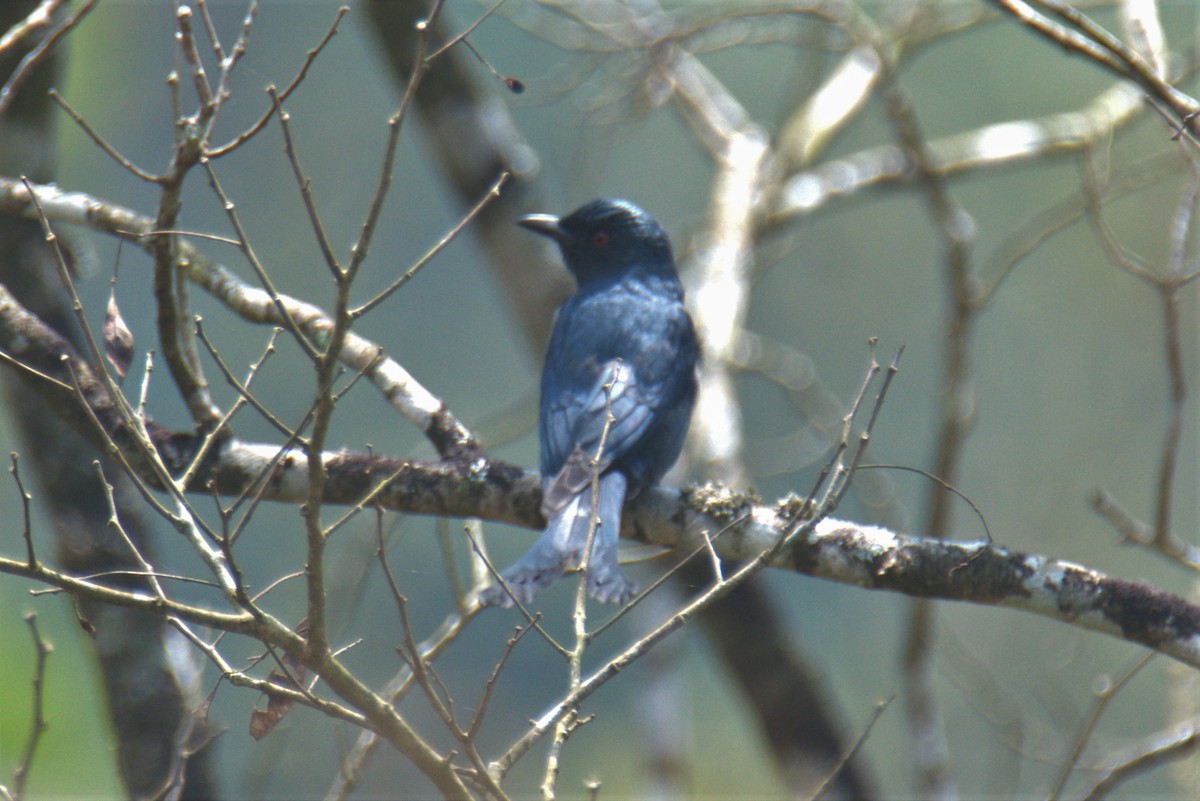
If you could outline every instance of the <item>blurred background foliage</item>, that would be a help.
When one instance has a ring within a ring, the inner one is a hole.
[[[1018,266],[980,320],[974,357],[976,418],[957,485],[980,508],[1000,545],[1065,558],[1194,597],[1196,580],[1150,552],[1126,546],[1088,507],[1091,492],[1107,488],[1143,518],[1152,510],[1168,400],[1158,299],[1148,288],[1113,266],[1083,223],[1048,240]],[[919,192],[905,185],[833,202],[773,240],[758,262],[748,323],[752,331],[804,353],[825,388],[848,400],[862,378],[869,336],[906,353],[871,447],[871,461],[928,467],[933,453],[945,308],[941,243]],[[470,40],[500,70],[527,85],[519,97],[494,84],[529,146],[554,213],[601,194],[629,198],[659,217],[683,254],[705,222],[713,166],[672,111],[632,97],[622,78],[623,58],[565,50],[544,38],[546,14],[526,0],[509,0]],[[964,797],[1041,796],[1056,773],[1103,677],[1120,674],[1142,653],[1135,646],[1023,614],[947,604],[939,607],[938,683],[954,769]],[[539,356],[528,347],[503,293],[468,233],[360,326],[487,441],[492,455],[527,466],[536,465],[533,413]],[[0,580],[0,775],[11,771],[26,732],[33,654],[20,613],[32,607],[55,648],[46,682],[49,728],[29,781],[32,798],[107,798],[121,796],[91,655],[66,598],[29,596],[26,583]],[[928,138],[1082,106],[1111,82],[1111,77],[996,16],[939,40],[903,61],[899,77]],[[361,8],[354,9],[287,107],[330,239],[345,252],[355,237],[379,168],[386,121],[399,100]],[[179,68],[170,3],[107,0],[72,34],[60,92],[92,125],[134,162],[155,170],[169,160],[172,135],[166,73]],[[854,737],[879,700],[896,694],[907,599],[780,573],[763,577],[795,635],[835,695],[847,737]],[[785,791],[699,628],[677,634],[693,798],[777,798]],[[217,163],[218,173],[280,290],[329,308],[333,295],[274,123],[249,145]],[[215,697],[221,775],[231,797],[296,798],[322,794],[354,733],[301,708],[260,743],[246,733],[253,694],[225,686]],[[838,52],[804,45],[805,22],[746,27],[746,40],[697,55],[771,133],[837,62]],[[422,254],[464,211],[444,187],[416,117],[408,120],[391,196],[358,291],[364,300]],[[1078,155],[1059,155],[965,175],[949,184],[976,224],[971,256],[981,266],[1014,231],[1081,187]],[[368,681],[383,682],[400,666],[392,647],[401,630],[373,557],[372,523],[365,516],[338,535],[329,559],[337,638],[370,635],[347,659]],[[603,780],[603,797],[638,797],[644,790],[638,687],[651,665],[637,664],[586,705],[599,716],[570,740],[560,785],[566,797],[582,797],[585,779]],[[266,84],[284,84],[333,18],[328,2],[265,1],[219,129],[233,135],[267,108]],[[765,499],[809,489],[820,463],[779,451],[780,442],[809,424],[780,388],[747,373],[738,379],[754,487]],[[389,553],[420,632],[435,626],[451,603],[433,518],[392,518],[388,523]],[[545,647],[529,639],[506,670],[482,740],[483,752],[501,747],[563,687],[564,669]],[[145,212],[155,207],[155,193],[117,167],[63,116],[58,126],[58,184]],[[364,383],[343,400],[331,444],[430,457],[425,440]],[[1125,744],[1172,719],[1164,682],[1174,667],[1159,657],[1118,696],[1094,738],[1100,751]],[[248,582],[258,588],[304,563],[302,522],[296,508],[264,507],[240,545]],[[1127,246],[1161,265],[1183,174],[1111,204],[1107,217]],[[493,610],[480,617],[440,664],[443,679],[469,707],[517,618]],[[865,745],[866,764],[888,798],[912,793],[912,744],[898,703],[884,714]],[[299,419],[310,401],[312,373],[293,348],[283,346],[260,377],[259,394],[284,419]],[[147,256],[128,247],[121,250],[118,295],[141,354],[155,338]],[[201,293],[192,297],[228,363],[245,366],[259,354],[269,332],[242,324]],[[116,253],[113,241],[79,230],[73,234],[87,310],[98,326]],[[1194,542],[1197,528],[1197,429],[1194,399],[1184,438],[1174,514],[1176,531]],[[1106,154],[1113,167],[1176,147],[1158,116],[1146,114],[1120,132]],[[875,98],[822,157],[828,160],[895,139],[880,101]],[[190,230],[229,235],[227,220],[199,172],[186,191],[183,220]],[[373,761],[361,797],[412,797],[413,771],[391,754]],[[1176,50],[1194,49],[1200,18],[1191,2],[1162,3],[1164,27]],[[188,427],[187,413],[161,369],[151,384],[150,407],[160,423]],[[915,474],[895,473],[889,478],[912,526],[923,518],[929,485]],[[527,547],[533,532],[485,524],[492,555],[502,565]],[[1197,299],[1195,287],[1183,293],[1187,372],[1197,389]],[[4,553],[21,551],[17,491],[0,491]],[[1168,772],[1156,771],[1123,787],[1118,798],[1174,797]],[[195,571],[195,558],[164,529],[161,546],[166,570]],[[569,585],[544,595],[549,627],[566,632]],[[233,37],[245,8],[241,2],[213,2],[211,9],[224,36]],[[271,607],[285,620],[304,614],[300,586],[274,592]],[[515,795],[535,792],[542,768],[532,757],[510,779]],[[961,503],[955,511],[954,538],[981,538],[980,521]],[[244,440],[276,441],[274,430],[247,413],[236,424]],[[250,271],[233,247],[202,242],[203,249],[249,279]],[[451,0],[451,30],[472,22],[483,6]],[[852,496],[837,515],[871,523],[873,510]],[[404,709],[424,730],[438,726],[418,696]],[[630,622],[596,646],[614,650],[640,623]],[[34,528],[49,553],[50,524],[39,511]],[[235,395],[214,377],[217,396],[226,406]],[[256,649],[231,643],[233,664]],[[659,570],[653,562],[634,570],[644,581]]]

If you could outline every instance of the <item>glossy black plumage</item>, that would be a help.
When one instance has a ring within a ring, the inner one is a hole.
[[[542,373],[539,432],[547,529],[529,551],[502,574],[512,593],[525,603],[569,568],[580,564],[592,509],[590,463],[598,451],[609,408],[614,418],[601,452],[599,518],[588,570],[588,592],[597,601],[620,603],[627,601],[636,589],[617,564],[617,544],[622,503],[658,481],[677,459],[685,439],[695,399],[698,347],[666,234],[654,219],[626,201],[598,199],[561,218],[542,214],[520,219],[520,225],[557,241],[578,289],[558,311]],[[483,604],[511,606],[510,596],[497,584],[480,595]]]

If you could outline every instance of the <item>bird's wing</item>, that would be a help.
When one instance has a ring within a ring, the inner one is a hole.
[[[619,358],[600,364],[594,385],[574,401],[568,393],[545,405],[542,422],[545,444],[552,454],[567,454],[560,469],[547,485],[543,505],[544,511],[557,510],[585,488],[591,479],[591,461],[600,453],[600,470],[624,455],[642,436],[654,418],[656,394],[645,392],[633,367]],[[605,436],[605,427],[610,411],[613,419]]]

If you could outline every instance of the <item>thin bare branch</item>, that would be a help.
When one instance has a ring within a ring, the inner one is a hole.
[[[70,105],[57,90],[51,89],[48,93],[51,99],[59,105],[85,134],[112,159],[122,167],[140,179],[149,183],[158,184],[162,181],[161,176],[155,175],[144,170],[125,157],[106,139],[92,128],[90,124],[77,112]]]
[[[0,116],[3,116],[13,101],[20,87],[37,66],[49,53],[54,46],[68,33],[95,7],[97,0],[85,0],[65,21],[56,27],[24,57],[0,89]]]
[[[365,303],[350,310],[350,314],[354,319],[363,316],[384,301],[410,280],[465,229],[483,210],[492,200],[499,196],[501,189],[512,175],[505,170],[473,207],[437,242],[406,271],[381,292]]]
[[[334,19],[319,43],[309,50],[297,74],[292,80],[279,94],[279,100],[285,100],[301,85],[314,61],[336,34],[341,20],[350,10],[349,6],[343,5],[336,10]],[[251,126],[223,146],[206,148],[205,153],[209,158],[219,158],[238,148],[264,128],[274,113],[275,107],[273,102],[260,118]]]
[[[64,0],[42,0],[24,19],[11,26],[0,38],[0,55],[19,44],[23,39],[50,25],[53,20],[53,16]]]
[[[43,638],[38,628],[36,614],[28,611],[23,617],[29,627],[35,650],[34,675],[32,681],[32,717],[31,726],[20,758],[13,772],[13,784],[10,795],[14,801],[22,801],[25,797],[25,786],[42,736],[48,727],[44,714],[44,694],[46,679],[46,664],[48,656],[53,650],[53,645]]]

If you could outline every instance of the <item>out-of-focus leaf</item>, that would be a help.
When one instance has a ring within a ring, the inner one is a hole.
[[[286,697],[268,692],[268,704],[266,709],[254,708],[250,717],[249,734],[256,740],[260,739],[272,731],[292,707],[293,701]],[[272,670],[268,680],[272,684],[299,690],[298,685],[288,675]]]
[[[249,728],[250,735],[255,739],[260,739],[270,733],[288,712],[294,703],[290,698],[267,691],[268,703],[266,709],[256,708],[252,711]],[[297,681],[303,681],[306,672],[304,667],[300,662],[289,655],[285,654],[282,661],[293,671],[296,678],[273,669],[268,678],[269,684],[291,689],[302,691]],[[294,630],[302,636],[307,636],[309,631],[308,621],[305,617],[296,626]]]
[[[105,356],[113,367],[119,381],[123,381],[131,364],[134,352],[134,339],[121,314],[114,293],[110,294],[102,329]]]

